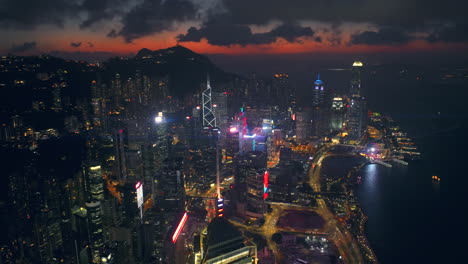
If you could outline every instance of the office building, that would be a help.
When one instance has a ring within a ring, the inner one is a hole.
[[[245,242],[241,232],[224,218],[222,217],[218,217],[213,219],[205,230],[203,230],[200,236],[200,252],[197,252],[199,257],[196,259],[197,263],[208,264],[226,264],[233,263],[240,264],[255,263],[257,255],[256,245],[251,242]]]
[[[85,197],[90,200],[96,201],[100,201],[104,200],[104,181],[102,173],[101,166],[97,162],[89,161],[85,161],[82,166],[85,183],[85,188],[86,192]]]

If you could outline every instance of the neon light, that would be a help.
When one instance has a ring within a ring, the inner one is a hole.
[[[244,135],[244,138],[254,138],[258,135],[254,134],[252,135]]]
[[[264,190],[263,199],[265,200],[268,196],[268,187],[269,175],[268,171],[265,171],[263,179],[264,180],[263,183]]]
[[[237,128],[236,127],[232,127],[228,130],[232,133],[233,133],[237,132]]]
[[[187,220],[188,216],[186,212],[185,212],[180,222],[179,223],[177,228],[172,237],[172,242],[175,243],[176,243],[177,240]]]
[[[143,196],[143,191],[142,184],[139,180],[139,182],[137,182],[135,186],[136,190],[137,198],[137,205],[140,209],[143,204],[144,199]]]

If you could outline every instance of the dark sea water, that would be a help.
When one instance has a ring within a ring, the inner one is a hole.
[[[392,117],[415,141],[423,154],[423,160],[406,166],[394,164],[393,168],[388,168],[374,164],[365,166],[361,171],[362,182],[357,191],[358,199],[364,211],[369,217],[366,229],[367,236],[381,263],[453,263],[454,259],[465,263],[460,257],[463,253],[460,248],[464,239],[463,233],[467,222],[462,209],[465,199],[468,174],[467,143],[467,111],[466,102],[468,94],[468,84],[462,81],[428,80],[418,81],[391,79],[387,78],[373,78],[367,83],[375,91],[368,91],[369,107],[375,111],[380,111]],[[437,175],[443,180],[438,184],[432,183],[431,175]]]

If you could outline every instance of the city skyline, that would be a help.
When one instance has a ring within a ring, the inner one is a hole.
[[[333,3],[318,1],[298,1],[285,6],[282,1],[257,1],[247,4],[242,1],[191,0],[153,1],[123,1],[116,3],[112,1],[64,1],[46,0],[39,4],[29,0],[17,1],[3,0],[0,12],[1,33],[4,37],[0,42],[0,54],[10,53],[22,55],[50,54],[73,59],[107,58],[113,56],[130,56],[142,48],[161,49],[180,44],[202,54],[247,55],[303,54],[353,54],[358,57],[374,57],[377,53],[387,55],[380,62],[391,59],[392,55],[400,53],[409,54],[439,54],[440,59],[447,57],[454,59],[466,56],[468,37],[466,20],[459,2],[423,1],[340,1]],[[23,9],[22,5],[30,7]]]
[[[468,89],[468,20],[465,15],[467,4],[452,0],[392,0],[291,0],[99,0],[0,0],[0,190],[0,263],[62,264],[329,264],[450,263],[464,260],[451,235],[465,225],[462,218],[445,212],[461,203],[446,200],[449,195],[464,197],[466,133],[468,129]],[[456,181],[458,190],[447,184]]]

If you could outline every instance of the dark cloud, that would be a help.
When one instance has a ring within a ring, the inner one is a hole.
[[[122,37],[128,42],[166,30],[175,29],[178,23],[193,20],[197,20],[205,25],[200,29],[193,28],[186,34],[181,36],[181,39],[199,39],[205,37],[215,43],[268,43],[279,36],[288,41],[297,41],[297,35],[311,35],[307,32],[299,32],[294,30],[308,30],[297,26],[287,29],[278,28],[276,32],[268,32],[268,34],[253,34],[247,27],[251,25],[265,25],[272,21],[279,21],[287,25],[296,25],[302,21],[316,21],[329,24],[334,31],[342,23],[353,22],[374,24],[378,30],[374,32],[369,31],[355,36],[354,41],[382,45],[386,39],[395,44],[405,43],[407,35],[386,36],[388,28],[403,28],[408,32],[428,33],[427,40],[431,42],[457,42],[468,41],[466,32],[468,21],[465,10],[468,10],[468,1],[452,0],[391,0],[294,0],[289,3],[282,0],[40,0],[0,0],[0,28],[5,29],[14,29],[31,30],[40,25],[46,24],[61,27],[71,22],[79,25],[81,29],[86,29],[100,22],[120,19],[122,26],[108,33],[108,37]],[[323,34],[323,40],[333,39],[335,44],[341,42],[341,33],[330,36]],[[228,40],[218,39],[221,32],[213,34],[223,28],[234,34],[233,36],[224,35]],[[220,17],[225,22],[220,25],[212,25],[204,22],[218,20]],[[427,26],[442,22],[453,26],[435,27]]]
[[[0,26],[7,28],[32,29],[41,24],[52,24],[61,27],[67,19],[76,18],[79,7],[78,1],[71,0],[67,1],[59,0],[43,0],[39,1],[33,0],[0,0]]]
[[[191,20],[196,18],[196,9],[192,2],[187,0],[144,0],[141,4],[136,6],[123,17],[121,21],[123,25],[122,29],[118,32],[111,31],[108,35],[109,37],[122,36],[127,42],[131,42],[135,39],[139,38],[166,30],[170,30],[174,28],[176,22]]]
[[[118,37],[118,34],[116,30],[114,29],[112,29],[107,35],[107,37],[111,38],[115,38]]]
[[[14,45],[10,50],[10,52],[16,53],[20,53],[36,49],[37,45],[37,42],[33,41],[31,42],[26,42],[22,44],[18,45]]]
[[[119,15],[123,15],[126,9],[132,1],[120,0],[43,0],[39,1],[35,0],[0,0],[0,25],[10,28],[33,29],[39,25],[50,24],[62,27],[66,21],[73,20],[79,20],[81,13],[87,17],[80,23],[80,28],[86,28],[101,20],[109,20]]]
[[[110,12],[109,4],[110,0],[85,0],[82,5],[81,8],[87,12],[87,17],[80,25],[81,28],[86,28],[101,20],[111,18],[115,15],[114,14]],[[116,3],[117,5],[120,3]]]
[[[134,5],[134,1],[122,0],[84,0],[80,7],[81,11],[85,12],[86,16],[87,16],[85,20],[81,22],[80,27],[81,29],[90,27],[96,23],[102,21],[109,20],[119,16],[123,16],[130,7]]]
[[[352,34],[350,44],[357,44],[378,45],[399,45],[408,43],[409,41],[413,39],[406,31],[398,29],[392,28],[383,28],[376,32],[372,31],[366,31],[359,34],[353,35]]]
[[[81,28],[85,28],[89,27],[95,23],[99,21],[111,18],[116,14],[111,11],[111,6],[117,6],[121,3],[115,3],[114,5],[110,5],[111,0],[85,0],[82,5],[81,8],[86,11],[87,17],[80,25]]]
[[[464,24],[450,25],[436,27],[430,34],[427,38],[426,40],[430,42],[467,42],[468,40],[468,23]]]
[[[80,47],[82,43],[83,42],[71,42],[70,45],[72,47]]]
[[[294,42],[300,37],[308,37],[313,36],[315,32],[309,27],[303,27],[296,24],[292,24],[288,23],[279,26],[273,29],[269,34],[274,36],[275,38],[280,37],[288,41],[289,42]]]
[[[244,46],[250,44],[266,44],[275,42],[278,38],[282,38],[289,42],[296,42],[301,37],[311,37],[314,35],[314,31],[309,27],[304,27],[294,24],[284,24],[273,29],[269,32],[261,33],[253,33],[249,27],[245,25],[222,23],[208,23],[199,29],[193,27],[189,28],[186,34],[182,34],[177,37],[180,42],[187,42],[192,41],[197,42],[204,38],[206,38],[209,43],[213,45],[226,46],[236,44]]]
[[[394,0],[390,1],[386,0],[336,0],[332,1],[324,0],[295,0],[288,4],[283,0],[222,0],[227,11],[223,16],[228,17],[233,23],[242,24],[265,24],[273,20],[288,21],[297,21],[308,20],[333,23],[348,22],[357,22],[372,23],[377,25],[390,26],[412,26],[423,25],[426,21],[443,20],[466,20],[466,11],[468,8],[468,1],[450,0],[443,1],[437,0]]]

